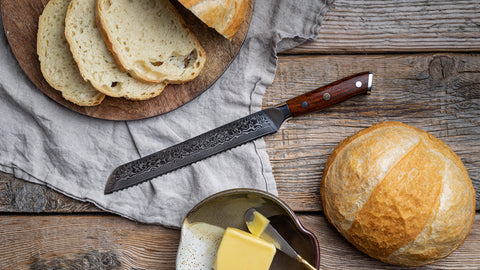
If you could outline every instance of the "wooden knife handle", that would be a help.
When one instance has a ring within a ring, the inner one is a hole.
[[[365,93],[370,95],[373,75],[371,72],[364,72],[348,77],[311,91],[286,101],[286,103],[290,111],[291,116],[294,117],[325,108],[332,105],[346,100],[354,96]]]

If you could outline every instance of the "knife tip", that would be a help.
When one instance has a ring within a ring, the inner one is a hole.
[[[104,195],[108,195],[113,193],[114,192],[113,188],[111,188],[107,183],[107,185],[104,190]]]
[[[113,175],[110,175],[107,180],[107,182],[104,189],[104,195],[112,194],[113,192],[117,191],[117,188],[115,186],[115,181],[113,181],[112,176]]]

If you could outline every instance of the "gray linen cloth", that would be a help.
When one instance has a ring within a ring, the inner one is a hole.
[[[256,0],[252,19],[247,38],[239,54],[230,67],[213,86],[193,101],[172,112],[144,120],[128,121],[110,121],[91,118],[65,108],[47,97],[30,81],[19,66],[9,46],[2,25],[0,37],[0,170],[31,182],[43,184],[78,200],[91,202],[100,208],[140,222],[159,224],[170,227],[179,227],[186,213],[197,203],[206,197],[223,190],[242,187],[254,188],[277,194],[276,186],[263,139],[252,142],[128,189],[108,195],[102,194],[109,174],[116,166],[160,150],[242,117],[260,110],[266,87],[272,83],[275,75],[277,58],[276,53],[315,38],[330,1],[326,0]]]

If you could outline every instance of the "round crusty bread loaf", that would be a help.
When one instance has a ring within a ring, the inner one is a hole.
[[[472,183],[464,166],[459,157],[442,141],[430,134],[412,126],[396,122],[383,122],[363,130],[341,142],[332,153],[326,164],[321,184],[321,196],[326,217],[346,239],[363,252],[372,257],[391,264],[415,266],[431,263],[447,256],[462,244],[471,229],[475,215],[475,193]]]
[[[71,53],[64,33],[65,29],[65,18],[70,0],[51,0],[45,7],[39,19],[39,23],[37,37],[37,53],[39,58],[41,71],[46,81],[55,89],[62,93],[63,98],[75,104],[82,106],[94,106],[100,104],[103,100],[105,95],[98,91],[88,82],[84,81],[80,73]]]
[[[102,33],[106,43],[120,67],[137,79],[147,82],[157,82],[182,83],[192,80],[198,76],[206,61],[206,53],[199,42],[186,26],[180,15],[168,0],[97,0],[96,13],[97,24]]]
[[[96,25],[95,14],[96,0],[72,0],[69,6],[65,20],[65,35],[69,44],[72,54],[84,79],[89,81],[97,90],[109,96],[116,97],[123,97],[134,100],[144,100],[152,98],[160,94],[166,86],[166,83],[151,84],[142,82],[137,80],[121,70],[117,65],[114,58],[105,44],[102,35]]]
[[[223,1],[215,0],[179,0],[180,3],[188,9],[207,25],[214,29],[228,39],[232,39],[244,21],[248,7],[248,0],[221,0]]]

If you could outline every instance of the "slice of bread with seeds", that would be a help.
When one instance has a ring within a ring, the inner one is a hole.
[[[141,82],[132,77],[118,67],[113,56],[107,47],[99,30],[96,25],[95,12],[96,4],[96,0],[72,0],[69,6],[65,21],[65,35],[70,46],[70,49],[81,73],[84,79],[89,81],[97,90],[109,96],[116,97],[123,97],[134,100],[145,100],[157,96],[162,92],[166,85],[164,82],[154,84]]]
[[[45,7],[42,14],[39,19],[39,26],[37,36],[37,53],[39,58],[41,71],[46,81],[55,89],[62,93],[63,98],[75,104],[82,106],[94,106],[100,104],[103,100],[105,95],[98,91],[88,82],[84,81],[73,58],[64,34],[65,28],[65,18],[70,0],[51,0]]]
[[[168,0],[98,0],[96,10],[97,24],[101,30],[107,45],[117,61],[118,65],[134,77],[145,82],[158,82],[181,83],[189,81],[197,77],[203,67],[206,60],[206,53],[196,38],[186,26],[179,13]]]

